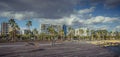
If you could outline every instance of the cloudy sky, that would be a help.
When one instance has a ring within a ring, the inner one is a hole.
[[[15,20],[21,28],[21,29],[25,29],[26,27],[26,25],[25,25],[28,20],[32,20],[33,26],[30,28],[35,28],[39,29],[40,24],[44,23],[51,24],[65,24],[71,26],[75,28],[84,27],[82,26],[87,27],[93,29],[102,29],[113,30],[117,29],[118,31],[120,28],[120,0],[0,0],[0,23],[3,22],[7,22],[10,18],[14,18]]]

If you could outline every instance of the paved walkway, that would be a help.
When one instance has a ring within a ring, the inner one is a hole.
[[[51,44],[39,44],[39,46],[37,47],[33,45],[30,45],[26,46],[25,43],[19,44],[17,45],[19,46],[12,46],[14,47],[10,46],[4,46],[4,44],[0,45],[1,46],[0,49],[0,57],[114,57],[115,55],[114,53],[104,48],[101,48],[101,47],[90,44],[83,42],[66,42],[62,43],[59,43],[54,46],[51,46]],[[17,44],[12,44],[15,45]]]

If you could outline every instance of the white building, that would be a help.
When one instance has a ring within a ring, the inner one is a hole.
[[[75,30],[74,34],[75,32],[75,36],[86,36],[91,33],[86,32],[88,31],[88,28],[78,28],[76,29]]]
[[[49,34],[48,28],[51,26],[56,30],[54,31],[58,31],[57,32],[62,29],[62,25],[58,25],[48,24],[42,24],[41,23],[39,32],[42,33]]]

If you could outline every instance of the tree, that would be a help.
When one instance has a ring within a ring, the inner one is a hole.
[[[61,28],[61,30],[59,30],[59,34],[61,38],[62,41],[63,39],[64,32]]]
[[[80,34],[83,34],[84,32],[84,30],[83,29],[79,29]]]
[[[31,34],[30,27],[31,25],[32,27],[32,21],[28,20],[30,21],[27,21],[26,25],[29,29],[28,28],[29,32],[28,35],[29,33],[29,38]]]
[[[35,27],[33,30],[33,34],[35,35],[38,34],[38,31]]]
[[[95,31],[93,30],[91,30],[91,39],[89,40],[94,40]]]
[[[34,36],[38,38],[38,32],[36,28],[34,28],[33,31],[32,31]]]
[[[48,30],[50,34],[50,35],[54,36],[55,29],[54,31],[54,29],[51,25],[49,28],[48,26]]]
[[[11,34],[12,40],[13,42],[16,35],[17,30],[21,30],[20,29],[18,25],[15,21],[14,19],[10,19],[9,21],[10,27],[11,25],[12,31],[10,32]]]
[[[90,37],[89,33],[90,35],[90,30],[88,29],[86,30],[87,34],[87,38],[86,36],[87,40],[90,40],[89,35]]]
[[[47,28],[49,33],[50,33],[51,39],[53,37],[54,38],[56,30],[55,32],[55,29],[52,27],[54,26],[51,26]]]
[[[73,36],[74,31],[72,27],[70,27],[68,28],[69,32],[69,34],[71,41]]]
[[[39,38],[41,39],[39,40],[44,40],[44,39],[46,35],[45,33],[40,33]]]
[[[32,21],[28,20],[30,21],[27,21],[26,25],[29,29],[30,31],[30,26],[32,26]]]
[[[58,34],[57,31],[55,31],[55,29],[54,29],[55,27],[51,25],[50,27],[48,27],[48,30],[51,36],[53,36],[51,37],[52,38],[52,46],[54,46],[56,41],[54,37],[55,37],[55,35],[57,35]],[[53,38],[52,37],[53,37]]]
[[[83,29],[79,29],[79,33],[82,34],[80,36],[85,36],[83,35],[84,31]],[[83,37],[83,38],[84,38],[85,37]]]
[[[111,40],[113,36],[113,32],[111,31],[109,32],[110,36],[109,34],[110,38],[110,40]]]

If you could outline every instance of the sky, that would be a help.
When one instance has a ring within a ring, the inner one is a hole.
[[[0,0],[0,23],[4,22],[8,22],[8,20],[12,18],[15,19],[16,22],[16,24],[17,22],[21,29],[25,29],[27,28],[26,25],[25,25],[28,20],[31,20],[32,22],[31,30],[32,29],[36,28],[38,29],[40,28],[40,24],[56,24],[61,25],[65,24],[74,28],[86,27],[90,29],[106,29],[111,31],[112,30],[120,30],[120,0]]]

